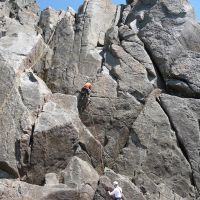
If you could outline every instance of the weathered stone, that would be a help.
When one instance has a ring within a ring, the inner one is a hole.
[[[155,184],[152,179],[149,178],[144,172],[140,171],[136,171],[135,174],[135,176],[133,180],[134,184],[138,187],[143,194],[146,199],[158,200],[161,199],[178,199],[182,200],[191,199],[195,198],[195,194],[189,194],[191,195],[190,197],[186,197],[184,198],[175,193],[173,189],[169,188],[166,184],[162,183],[158,184]]]
[[[1,178],[0,183],[0,191],[1,199],[4,200],[14,200],[12,199],[19,200],[23,199],[30,200],[79,200],[79,196],[80,196],[79,192],[73,188],[67,186],[63,184],[51,185],[53,186],[48,185],[43,187],[41,186],[33,185],[22,182],[15,180],[10,180],[4,179],[3,181]]]
[[[50,8],[45,9],[41,15],[38,28],[38,10],[34,0],[1,0],[0,5],[0,126],[0,179],[0,193],[1,199],[60,200],[64,199],[109,200],[107,189],[112,190],[112,182],[117,179],[124,190],[124,199],[138,199],[158,200],[162,199],[191,200],[198,199],[199,181],[199,122],[198,99],[187,99],[163,94],[159,97],[159,92],[151,93],[157,87],[161,87],[164,91],[179,96],[199,98],[199,57],[200,27],[194,19],[193,10],[186,0],[141,0],[127,1],[128,5],[113,6],[110,0],[86,0],[76,13],[70,8],[65,11],[56,11]],[[78,113],[76,97],[64,94],[78,94],[86,81],[92,83],[91,103]],[[17,181],[5,179],[19,177],[23,181],[28,181],[38,184],[46,184],[42,187],[31,185]],[[97,189],[97,183],[99,179],[98,171],[102,176]],[[113,169],[104,171],[105,166]],[[64,180],[60,173],[64,170]],[[45,82],[54,94],[48,89]],[[60,183],[64,181],[66,185]]]
[[[45,173],[58,172],[66,167],[70,160],[73,155],[76,154],[76,150],[78,147],[78,142],[85,149],[90,157],[91,157],[93,165],[98,168],[98,166],[101,167],[102,159],[102,149],[101,145],[94,137],[86,128],[81,122],[78,116],[76,97],[59,94],[54,94],[43,107],[43,109],[38,118],[35,124],[35,127],[33,135],[33,139],[34,141],[32,146],[31,161],[31,169],[29,173],[28,179],[32,182],[39,184],[43,181]]]
[[[95,91],[94,95],[99,97],[108,98],[106,97],[111,98],[117,98],[117,84],[116,80],[115,80],[109,75],[109,71],[105,68],[103,72],[101,78],[100,76],[94,84],[93,92],[94,91]]]
[[[101,70],[102,60],[101,51],[99,51],[97,47],[103,45],[106,31],[109,29],[111,24],[114,19],[116,10],[116,6],[112,5],[111,0],[98,1],[100,0],[95,0],[91,1],[85,1],[83,5],[79,9],[79,11],[76,17],[76,24],[74,24],[75,20],[74,17],[70,13],[64,17],[59,24],[56,30],[55,35],[52,42],[52,47],[55,51],[52,61],[53,61],[52,66],[48,69],[47,76],[47,83],[50,88],[55,92],[60,92],[73,94],[82,87],[83,83],[87,81],[89,77],[90,79],[95,79],[98,71]]]
[[[122,189],[123,195],[126,200],[138,199],[139,200],[145,200],[145,197],[143,195],[135,185],[130,181],[128,177],[123,176],[119,174],[117,174],[113,171],[107,168],[105,168],[105,176],[106,176],[110,179],[110,183],[114,183],[112,182],[117,181]],[[110,186],[109,184],[107,188],[110,190],[111,189],[114,189],[109,187]],[[106,182],[104,183],[103,181],[103,184],[106,184]]]
[[[102,172],[103,156],[103,148],[100,142],[95,138],[95,134],[87,129],[81,121],[79,117],[77,106],[77,100],[75,96],[64,95],[60,94],[55,94],[51,97],[51,101],[52,101],[59,105],[68,114],[79,133],[79,141],[80,145],[87,153],[90,157],[93,165],[99,172]],[[78,147],[77,144],[75,149],[76,151]]]
[[[190,164],[193,172],[192,176],[194,183],[194,184],[198,189],[198,191],[200,187],[199,172],[199,161],[200,163],[199,156],[199,105],[200,101],[197,99],[186,99],[168,95],[163,94],[161,97],[161,102],[164,109],[168,115],[169,118],[176,133],[179,145],[185,155],[185,156]],[[173,105],[172,107],[172,103],[173,101]]]
[[[53,9],[50,7],[47,8],[41,12],[40,18],[39,25],[42,29],[43,31],[44,41],[47,43],[52,42],[49,40],[53,39],[51,37],[56,28],[57,25],[65,15],[65,12],[63,11],[57,11]]]
[[[27,164],[28,160],[27,155],[29,151],[29,142],[33,121],[28,110],[23,103],[20,95],[18,90],[19,84],[19,77],[21,72],[27,68],[31,68],[40,58],[40,54],[42,54],[43,50],[43,44],[42,40],[40,36],[36,36],[32,28],[28,35],[28,30],[22,33],[21,24],[18,29],[13,30],[12,28],[13,33],[5,36],[0,39],[0,66],[1,76],[0,80],[1,84],[0,92],[1,100],[1,112],[0,116],[1,130],[1,135],[0,139],[1,143],[1,153],[0,158],[1,166],[0,168],[6,173],[10,174],[11,177],[15,177],[19,175],[17,167],[21,168],[20,164]],[[22,173],[20,168],[20,174]]]
[[[59,184],[59,180],[58,179],[57,174],[53,173],[48,173],[50,174],[46,174],[45,177],[45,185],[54,185]]]
[[[199,96],[199,82],[198,78],[199,72],[198,68],[199,64],[199,41],[200,26],[194,19],[194,14],[192,8],[187,1],[178,1],[180,0],[173,1],[165,0],[161,2],[157,1],[137,1],[127,19],[126,24],[129,24],[138,18],[138,13],[144,12],[144,18],[138,21],[137,26],[139,29],[139,36],[144,43],[156,66],[167,84],[167,88],[174,93],[178,93],[183,96],[192,97]],[[145,6],[149,6],[149,9],[145,10]],[[177,88],[177,82],[179,82],[179,86]],[[186,42],[191,41],[193,42]]]
[[[35,127],[34,134],[33,132],[34,142],[32,147],[31,160],[31,164],[32,168],[30,173],[34,175],[29,176],[30,181],[36,183],[40,184],[44,178],[44,174],[51,172],[58,172],[59,169],[65,168],[68,163],[70,159],[73,155],[75,150],[75,146],[78,141],[78,132],[77,128],[73,124],[73,122],[69,115],[61,108],[57,104],[53,102],[49,102],[44,105],[42,112],[39,116],[36,122]]]
[[[121,47],[113,44],[111,48],[112,54],[117,58],[115,59],[120,59],[120,66],[118,66],[114,67],[111,71],[113,75],[113,76],[117,78],[119,82],[119,87],[121,91],[127,92],[133,95],[137,100],[142,102],[147,95],[153,90],[153,86],[150,84],[148,79],[147,72],[143,65],[136,60],[131,56]]]
[[[146,175],[157,185],[163,183],[177,194],[183,198],[187,198],[190,199],[190,193],[194,194],[192,182],[190,182],[190,178],[192,175],[192,171],[188,162],[181,151],[177,146],[177,141],[176,136],[174,132],[171,128],[171,125],[165,113],[160,106],[158,102],[156,102],[155,97],[160,93],[155,91],[152,95],[148,100],[144,108],[133,125],[133,129],[129,143],[128,147],[124,148],[121,154],[117,160],[114,169],[121,174],[129,176],[134,177],[137,170],[143,170]],[[146,189],[148,193],[148,189],[146,188]]]
[[[80,191],[80,195],[81,199],[90,200],[88,199],[93,199],[97,186],[98,180],[99,182],[99,176],[97,172],[86,162],[77,157],[73,157],[66,168],[62,173],[63,174],[64,184],[69,185],[67,184],[72,185]]]
[[[41,36],[30,35],[27,33],[19,32],[14,33],[16,34],[9,35],[0,39],[0,52],[1,62],[5,62],[7,66],[8,65],[12,67],[16,74],[20,74],[25,69],[32,68],[42,56],[43,52],[44,44],[43,44]]]
[[[46,98],[47,98],[48,95],[51,95],[51,91],[49,90],[44,82],[30,71],[25,73],[24,73],[20,76],[19,91],[21,95],[22,100],[24,104],[32,113],[33,117],[36,117],[41,110]]]

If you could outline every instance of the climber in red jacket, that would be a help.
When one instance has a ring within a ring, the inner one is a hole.
[[[86,82],[81,91],[81,93],[86,93],[89,101],[90,101],[90,96],[92,88],[92,84],[90,82]]]

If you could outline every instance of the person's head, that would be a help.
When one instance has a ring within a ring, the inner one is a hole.
[[[118,182],[116,181],[113,182],[114,187],[117,187],[118,186]]]

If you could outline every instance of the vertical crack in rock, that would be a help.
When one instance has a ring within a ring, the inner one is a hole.
[[[144,48],[152,62],[155,70],[157,74],[158,78],[158,88],[162,89],[166,91],[167,89],[166,83],[162,74],[163,73],[161,73],[159,68],[154,60],[150,50],[148,49],[147,45],[146,45],[144,40],[140,37],[140,35],[137,36],[141,39],[140,40],[144,43]]]
[[[33,149],[34,139],[34,138],[35,124],[34,122],[34,125],[32,127],[30,139],[29,143],[30,149],[30,156],[29,163],[30,163]]]
[[[162,109],[165,113],[169,120],[169,122],[173,131],[174,131],[177,139],[177,144],[180,149],[181,150],[184,157],[185,157],[189,164],[192,171],[192,173],[190,177],[190,179],[191,185],[193,185],[196,189],[197,187],[195,181],[195,179],[193,175],[193,168],[190,161],[187,151],[184,144],[183,143],[180,139],[178,133],[177,135],[177,130],[173,122],[173,121],[168,113],[168,112],[165,107],[164,105],[163,107],[162,100],[161,102],[160,98],[156,98],[157,103],[158,102]]]

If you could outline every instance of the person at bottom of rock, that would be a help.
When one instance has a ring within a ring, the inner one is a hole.
[[[114,189],[111,193],[109,190],[108,193],[109,195],[114,197],[115,200],[122,200],[122,188],[118,186],[118,182],[116,181],[113,182],[114,188]]]
[[[93,85],[89,82],[86,82],[81,91],[82,93],[86,93],[88,98],[88,101],[90,101],[90,97],[92,86]]]

